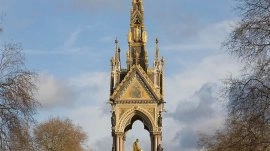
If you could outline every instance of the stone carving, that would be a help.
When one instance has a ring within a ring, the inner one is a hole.
[[[162,119],[161,112],[159,112],[158,122],[158,126],[161,127],[162,127]]]
[[[134,41],[138,42],[140,39],[140,30],[138,26],[137,25],[134,29],[134,34],[133,32],[134,37]],[[138,20],[138,22],[139,22],[139,21]]]
[[[111,122],[113,128],[116,124],[116,116],[114,110],[111,117]]]
[[[163,146],[162,148],[161,144],[159,144],[157,150],[158,151],[163,151]]]
[[[119,112],[119,117],[120,119],[127,110],[126,108],[122,108],[124,109],[120,109]]]
[[[155,111],[155,109],[153,108],[149,108],[148,111],[151,115],[154,115]]]
[[[131,97],[134,98],[141,98],[142,97],[142,93],[139,86],[137,85],[139,84],[136,84],[131,92]]]

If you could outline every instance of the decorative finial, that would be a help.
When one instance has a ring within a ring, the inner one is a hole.
[[[116,47],[115,50],[115,60],[118,62],[120,62],[120,47],[118,45],[118,41],[116,37],[115,42]]]
[[[157,37],[156,40],[156,53],[155,55],[156,61],[159,57],[159,52],[158,45],[159,41]]]

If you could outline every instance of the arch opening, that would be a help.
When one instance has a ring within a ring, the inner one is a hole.
[[[145,129],[149,132],[153,131],[154,123],[151,115],[147,112],[142,109],[138,109],[136,110],[131,110],[124,114],[120,121],[121,125],[120,127],[121,131],[125,133],[131,129],[132,129],[132,124],[136,121],[138,120],[142,122],[144,126],[144,130]]]
[[[132,129],[132,127],[133,123],[139,120],[140,121],[143,123],[144,129],[148,131],[149,133],[150,131],[150,125],[147,124],[146,120],[142,118],[142,117],[138,115],[134,115],[131,119],[129,124],[125,127],[124,131],[125,133]]]
[[[151,150],[151,139],[149,133],[149,131],[145,129],[145,125],[144,124],[141,120],[137,119],[131,125],[131,129],[130,129],[125,133],[126,137],[125,144],[124,143],[125,149],[125,151],[129,151],[133,149],[133,144],[136,139],[139,139],[139,143],[140,147],[144,150]]]

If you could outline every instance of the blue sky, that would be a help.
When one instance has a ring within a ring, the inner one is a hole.
[[[123,68],[125,68],[125,55],[127,48],[126,36],[129,28],[129,21],[131,0],[10,0],[0,0],[0,10],[4,15],[3,21],[0,25],[4,29],[0,35],[1,42],[15,41],[21,43],[25,53],[27,67],[39,74],[38,91],[37,97],[43,105],[36,116],[39,122],[55,116],[70,118],[87,132],[89,136],[87,144],[95,150],[109,150],[111,146],[109,106],[106,102],[109,97],[109,85],[110,59],[114,52],[114,38],[118,38],[121,50]],[[232,74],[236,76],[238,68],[235,59],[229,56],[224,49],[221,49],[221,44],[227,37],[237,19],[233,8],[235,3],[231,0],[144,0],[145,16],[145,22],[148,35],[147,49],[149,53],[150,65],[153,60],[155,43],[155,38],[158,37],[160,42],[160,52],[165,58],[165,92],[167,111],[164,118],[163,140],[166,150],[174,150],[191,151],[196,150],[196,142],[198,138],[198,133],[210,133],[222,125],[224,118],[224,113],[217,93],[221,84],[220,80]],[[141,122],[136,122],[132,131],[128,133],[127,148],[136,137],[141,137],[143,147],[147,150],[150,145],[148,133],[142,130]],[[143,134],[138,136],[135,134]]]

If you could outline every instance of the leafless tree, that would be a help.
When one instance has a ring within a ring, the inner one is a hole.
[[[251,151],[270,151],[270,122],[269,124],[270,116],[270,102],[269,98],[270,94],[270,89],[263,84],[257,77],[248,77],[245,79],[228,79],[227,96],[229,97],[229,101],[227,106],[228,110],[228,117],[224,129],[217,131],[213,136],[209,136],[205,135],[201,137],[200,145],[210,151]]]
[[[6,150],[4,151],[15,150],[23,150],[29,143],[26,138],[27,136],[25,130],[33,120],[32,116],[35,112],[35,108],[37,104],[38,104],[33,96],[36,88],[34,82],[35,76],[36,75],[25,68],[24,60],[24,56],[22,55],[21,48],[20,44],[9,43],[0,48],[0,150]]]
[[[240,58],[240,60],[246,61],[248,66],[253,63],[256,63],[262,59],[265,61],[266,65],[270,64],[269,63],[270,38],[270,0],[236,0],[239,4],[237,8],[240,12],[241,20],[239,21],[237,26],[226,43],[226,45],[232,53]]]
[[[246,64],[243,71],[243,75],[238,78],[231,78],[225,81],[225,95],[229,101],[227,106],[228,112],[228,117],[224,129],[217,131],[213,136],[203,136],[200,141],[200,145],[207,150],[214,151],[236,151],[234,150],[243,151],[270,151],[270,69],[270,0],[238,0],[238,6],[237,10],[239,10],[241,18],[238,25],[232,33],[229,39],[225,44],[230,52]]]
[[[34,129],[34,136],[36,144],[36,150],[45,151],[83,151],[84,149],[83,144],[87,137],[86,133],[82,131],[81,127],[77,126],[74,125],[70,119],[64,119],[64,120],[57,118],[53,118],[48,121],[40,124],[35,128]]]

